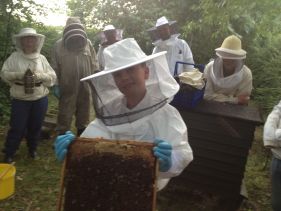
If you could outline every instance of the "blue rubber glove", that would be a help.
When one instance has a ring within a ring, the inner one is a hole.
[[[60,162],[63,161],[67,152],[67,149],[70,143],[75,139],[75,135],[70,131],[67,131],[64,135],[60,135],[56,138],[54,146],[55,148],[55,153],[57,158]]]
[[[172,148],[171,144],[170,144],[166,141],[159,139],[155,139],[154,143],[157,145],[153,148],[154,153],[154,157],[155,156],[158,158],[159,162],[159,169],[161,172],[165,172],[169,170],[171,168],[172,164],[171,156],[172,152]]]
[[[54,95],[58,100],[60,96],[60,90],[58,85],[54,85],[52,89]]]

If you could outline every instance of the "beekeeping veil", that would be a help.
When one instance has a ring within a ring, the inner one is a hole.
[[[84,27],[81,23],[80,19],[77,17],[69,17],[67,20],[66,25],[63,32],[63,42],[65,47],[70,51],[79,51],[84,49],[87,43],[87,35],[85,31]]]
[[[45,36],[41,34],[38,34],[35,29],[31,28],[22,28],[19,33],[13,36],[13,43],[14,43],[17,50],[18,51],[23,53],[24,55],[25,56],[31,58],[38,58],[43,45],[45,40]],[[21,38],[26,37],[28,36],[32,36],[36,37],[37,41],[36,46],[36,51],[33,53],[29,55],[25,55],[23,52],[21,42]]]
[[[243,70],[242,68],[244,64],[243,59],[247,58],[246,57],[246,51],[242,49],[242,46],[241,41],[238,37],[234,35],[229,35],[231,36],[226,37],[223,42],[221,46],[221,47],[215,49],[217,57],[214,61],[213,67],[211,71],[211,77],[213,81],[218,87],[230,89],[236,87],[243,79]],[[236,64],[235,70],[233,74],[229,76],[225,77],[223,75],[223,59],[227,59],[234,60]]]
[[[104,50],[105,64],[105,69],[101,72],[92,75],[80,80],[83,81],[88,81],[93,89],[93,99],[97,118],[101,119],[104,123],[106,125],[110,126],[133,122],[156,111],[168,103],[171,97],[172,97],[177,93],[179,86],[170,74],[165,54],[167,52],[162,52],[148,56],[143,52],[137,43],[133,38],[127,38],[109,46]],[[126,100],[124,96],[116,86],[112,73],[114,73],[144,62],[149,69],[149,75],[145,82],[146,94],[142,101],[132,109],[126,108]]]

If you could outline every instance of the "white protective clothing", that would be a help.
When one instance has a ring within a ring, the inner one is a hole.
[[[264,146],[267,147],[271,148],[271,150],[273,154],[274,157],[280,160],[281,158],[281,100],[273,109],[271,113],[269,114],[265,123],[264,128],[263,138]]]
[[[101,45],[99,45],[99,48],[97,54],[97,58],[99,66],[99,70],[103,70],[105,65],[105,61],[104,59],[103,52],[105,47]]]
[[[172,76],[174,76],[175,70],[175,66],[177,61],[190,63],[194,64],[193,56],[190,48],[186,41],[178,38],[178,34],[170,36],[170,39],[166,40],[159,40],[152,44],[155,45],[155,46],[152,53],[154,54],[163,51],[167,51],[166,57],[168,62],[170,72]],[[178,76],[181,73],[190,69],[190,70],[194,68],[192,65],[185,65],[179,64],[178,66],[177,73]]]
[[[172,167],[166,172],[159,172],[158,177],[158,189],[160,190],[165,187],[171,177],[178,176],[193,159],[193,153],[188,143],[187,128],[179,113],[175,108],[168,104],[169,99],[175,95],[179,89],[179,85],[168,72],[168,66],[164,52],[147,56],[144,53],[133,38],[127,38],[111,45],[105,49],[104,53],[106,64],[104,71],[95,74],[81,80],[88,80],[94,90],[94,99],[97,118],[92,122],[89,125],[80,136],[89,138],[100,137],[116,140],[133,140],[153,143],[156,138],[166,141],[172,145]],[[117,87],[111,73],[117,73],[117,71],[134,71],[129,68],[145,62],[149,72],[148,77],[145,81],[145,95],[137,105],[130,109],[127,106],[126,100],[124,96]]]
[[[99,68],[99,70],[103,70],[105,66],[105,60],[103,54],[104,49],[108,46],[110,46],[107,43],[108,41],[106,36],[104,32],[108,30],[115,30],[116,32],[116,41],[118,41],[122,39],[123,35],[123,30],[121,29],[114,29],[116,28],[112,25],[107,25],[99,35],[101,41],[101,45],[100,43],[99,48],[97,53],[97,57]]]
[[[204,76],[207,81],[204,95],[204,99],[208,100],[212,100],[222,102],[227,102],[235,104],[238,104],[238,95],[250,95],[252,90],[252,74],[250,70],[246,65],[242,65],[236,70],[234,74],[227,77],[223,77],[222,60],[219,66],[214,66],[214,61],[212,61],[206,65],[204,72]]]
[[[50,65],[44,55],[40,54],[41,49],[44,43],[44,36],[39,34],[26,34],[26,36],[36,36],[38,42],[37,45],[36,52],[31,54],[25,54],[22,50],[21,43],[20,39],[22,38],[21,34],[13,36],[13,40],[16,47],[16,51],[12,53],[4,63],[0,74],[1,78],[10,85],[10,96],[16,99],[31,101],[36,100],[48,95],[49,91],[47,87],[53,86],[56,80],[56,76],[55,72]],[[24,90],[23,81],[24,75],[28,68],[33,71],[35,75],[36,79],[36,83],[43,83],[40,85],[34,87],[34,94],[26,94]],[[37,32],[33,29],[34,33]],[[29,29],[28,27],[24,29]]]
[[[103,137],[108,139],[119,140],[136,140],[140,141],[153,142],[156,137],[169,142],[173,146],[172,155],[172,166],[170,170],[166,172],[159,172],[158,177],[158,191],[165,187],[171,177],[174,177],[180,174],[184,169],[193,159],[193,154],[191,149],[187,141],[187,130],[186,126],[181,117],[178,111],[173,107],[167,104],[150,115],[144,117],[131,123],[124,124],[112,126],[105,126],[103,122],[99,118],[90,123],[86,129],[81,135],[81,137],[86,137],[90,138],[99,137]]]

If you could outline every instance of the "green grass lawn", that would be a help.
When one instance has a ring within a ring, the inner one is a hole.
[[[60,178],[61,164],[55,158],[53,147],[53,140],[42,140],[39,144],[38,150],[39,158],[35,160],[30,159],[27,155],[27,149],[23,141],[15,158],[16,173],[15,184],[16,182],[15,194],[7,199],[0,201],[0,211],[55,211],[59,193],[60,185]],[[256,131],[254,142],[248,158],[246,169],[245,178],[249,196],[249,203],[245,203],[240,210],[247,211],[270,211],[270,184],[269,175],[270,155],[264,148],[262,142],[262,127],[258,127]],[[159,199],[161,211],[198,211],[202,210],[211,211],[208,205],[212,204],[212,200],[193,197],[182,192],[171,191],[167,191],[166,194],[162,194]],[[0,129],[0,150],[4,142],[6,128]],[[50,102],[50,109],[51,111],[57,106],[53,98]],[[0,159],[3,159],[1,155]]]

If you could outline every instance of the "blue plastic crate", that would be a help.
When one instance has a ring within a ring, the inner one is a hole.
[[[173,100],[172,100],[170,104],[177,107],[186,108],[192,108],[194,107],[203,99],[204,93],[205,88],[201,89],[203,90],[199,90],[195,89],[194,91],[181,91],[181,90],[175,95]]]
[[[191,87],[188,91],[180,90],[179,91],[174,97],[170,104],[177,107],[184,108],[192,108],[196,106],[203,98],[205,89],[205,86],[202,90],[196,89]],[[195,64],[183,62],[176,62],[174,75],[177,76],[177,72],[178,64],[183,64],[192,65],[196,68],[198,68],[202,73],[204,70],[205,65],[201,64]]]

